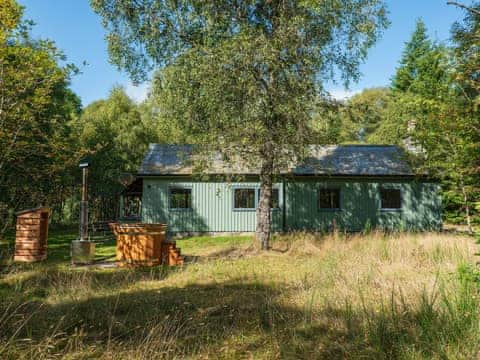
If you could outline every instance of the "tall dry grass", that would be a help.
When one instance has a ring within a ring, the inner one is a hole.
[[[192,238],[191,254],[201,258],[179,269],[158,268],[150,269],[79,270],[44,267],[12,270],[0,279],[0,358],[94,358],[117,359],[212,358],[391,358],[406,359],[429,358],[477,358],[480,350],[480,297],[475,261],[476,245],[472,238],[445,234],[372,233],[349,235],[338,233],[322,236],[303,233],[275,237],[272,251],[267,253],[253,252],[246,242],[202,245]]]

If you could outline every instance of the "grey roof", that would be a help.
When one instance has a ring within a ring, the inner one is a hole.
[[[142,163],[139,172],[142,175],[156,175],[179,174],[191,174],[193,168],[187,163],[192,153],[193,147],[192,145],[174,145],[154,144],[150,144]]]
[[[309,154],[302,164],[296,167],[293,171],[294,174],[301,175],[321,174],[328,175],[354,175],[377,176],[403,176],[414,175],[410,166],[407,162],[404,151],[399,147],[395,146],[375,145],[346,145],[342,146],[311,146]]]
[[[292,160],[292,165],[285,173],[297,175],[359,176],[412,176],[413,172],[406,160],[404,151],[400,147],[388,145],[345,145],[331,146],[310,145],[308,155],[301,163],[296,164]],[[150,144],[139,171],[139,175],[188,175],[192,173],[192,157],[193,145],[174,145]],[[219,156],[214,156],[210,166],[207,172],[211,174],[256,174],[256,170],[248,170],[238,165],[224,163]]]

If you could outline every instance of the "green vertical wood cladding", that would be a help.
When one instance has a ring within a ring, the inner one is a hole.
[[[232,183],[216,182],[192,182],[174,179],[169,180],[160,178],[145,178],[143,184],[142,221],[149,223],[167,223],[171,232],[201,232],[205,231],[212,232],[254,232],[256,227],[256,210],[233,210],[233,188],[238,187],[257,187],[259,183],[251,182]],[[170,186],[184,186],[192,189],[192,210],[170,210],[168,200]],[[282,228],[282,215],[280,210],[272,210],[273,229],[279,232]],[[280,189],[280,206],[282,206],[282,198]],[[281,184],[276,185],[281,189]]]
[[[274,231],[283,231],[283,216],[282,212],[284,200],[286,210],[285,217],[287,230],[300,230],[323,231],[331,229],[334,219],[338,228],[353,231],[358,231],[370,227],[380,227],[389,229],[414,230],[441,229],[441,203],[438,184],[405,180],[360,180],[354,179],[336,180],[311,178],[285,181],[285,199],[283,199],[282,183],[276,184],[280,191],[280,210],[272,210],[272,227]],[[256,225],[256,214],[254,210],[233,210],[233,188],[240,186],[259,186],[256,182],[227,183],[223,182],[194,182],[187,179],[153,177],[143,179],[142,221],[149,223],[167,223],[171,232],[254,232]],[[170,210],[168,202],[169,189],[172,185],[192,188],[192,210]],[[340,188],[341,210],[335,211],[318,210],[318,189],[323,188]],[[401,189],[402,198],[402,209],[395,211],[385,211],[380,209],[380,190],[381,186]]]
[[[364,229],[377,227],[386,229],[407,230],[439,230],[441,226],[441,202],[438,184],[424,182],[385,180],[381,181],[351,180],[298,180],[286,183],[286,229],[301,230],[325,231],[331,229],[334,222],[338,228],[350,231],[359,231]],[[340,188],[340,210],[327,211],[318,209],[318,191],[322,188]],[[402,208],[398,210],[381,210],[380,187],[401,189]]]

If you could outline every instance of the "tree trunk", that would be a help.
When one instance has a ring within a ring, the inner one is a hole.
[[[473,234],[473,230],[471,222],[470,209],[467,193],[465,188],[466,187],[462,185],[462,191],[465,209],[466,220],[467,224],[468,232],[471,234]]]
[[[273,179],[273,159],[271,152],[266,160],[263,161],[260,172],[260,187],[259,202],[257,210],[257,217],[256,238],[259,243],[262,250],[268,250],[271,230],[271,203]]]

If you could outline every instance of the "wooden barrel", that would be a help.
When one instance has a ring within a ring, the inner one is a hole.
[[[48,221],[50,213],[50,209],[46,207],[38,207],[40,208],[29,209],[16,213],[17,217],[16,231],[15,254],[14,261],[32,262],[45,260],[47,257]]]

